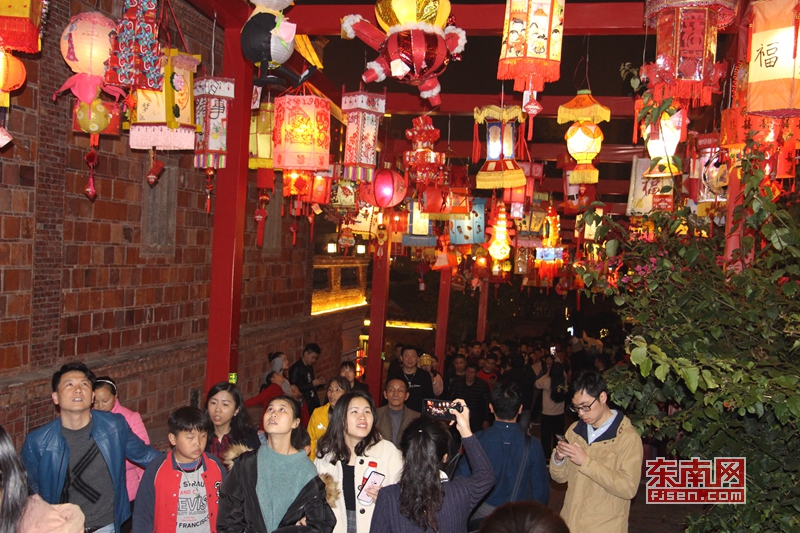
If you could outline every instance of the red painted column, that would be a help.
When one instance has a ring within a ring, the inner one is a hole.
[[[489,294],[489,284],[488,280],[481,280],[480,290],[478,314],[477,333],[476,340],[480,342],[484,341],[486,334],[487,314]]]
[[[438,303],[436,340],[435,343],[435,354],[439,361],[439,372],[444,373],[444,359],[446,354],[447,338],[447,330],[449,315],[449,308],[451,288],[452,271],[450,267],[440,270],[440,279]]]
[[[388,240],[383,247],[383,255],[378,257],[379,249],[373,257],[373,273],[371,290],[369,338],[367,357],[366,382],[374,399],[381,398],[381,392],[383,364],[381,357],[385,339],[385,325],[387,318],[389,295],[390,251],[390,244]]]
[[[210,306],[209,315],[206,378],[206,391],[215,383],[228,380],[229,373],[237,372],[243,250],[243,239],[245,223],[248,167],[249,131],[253,68],[244,58],[241,52],[239,36],[242,27],[225,27],[226,33],[223,61],[223,76],[235,79],[235,97],[231,104],[227,137],[228,155],[226,168],[219,170],[214,180],[214,193],[212,197],[214,220],[211,267]]]

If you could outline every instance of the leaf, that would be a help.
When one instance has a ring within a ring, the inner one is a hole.
[[[691,420],[687,420],[683,422],[682,427],[682,428],[688,432],[692,432],[693,428],[693,425]]]
[[[642,361],[642,362],[640,366],[642,376],[647,378],[650,374],[652,366],[652,360],[648,358],[647,358]]]
[[[631,362],[637,366],[641,365],[643,361],[647,359],[647,349],[641,346],[637,346],[631,350]]]
[[[719,412],[714,407],[709,405],[705,407],[704,412],[707,417],[715,421],[719,421]]]
[[[789,410],[795,417],[800,418],[800,396],[796,395],[787,398],[786,404]]]
[[[614,297],[614,301],[616,305],[621,307],[621,306],[625,305],[626,301],[624,297],[620,295],[617,295]]]
[[[687,386],[692,393],[696,392],[699,381],[700,373],[698,368],[693,366],[681,368],[680,372]]]
[[[718,388],[719,386],[714,379],[710,371],[706,369],[702,369],[702,374],[703,378],[706,383],[707,387],[710,389],[714,388]]]
[[[612,257],[616,255],[619,243],[616,239],[612,239],[607,241],[605,245],[607,256]]]
[[[656,378],[663,382],[664,382],[670,368],[668,364],[662,363],[656,368],[655,373]]]
[[[795,376],[787,375],[782,375],[774,379],[776,384],[784,388],[791,389],[795,389],[799,379]]]

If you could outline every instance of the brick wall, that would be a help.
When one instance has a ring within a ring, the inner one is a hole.
[[[118,381],[122,404],[139,412],[158,441],[163,432],[170,410],[203,397],[209,306],[211,250],[214,216],[205,214],[205,175],[192,167],[191,154],[157,154],[169,169],[164,178],[177,180],[175,246],[172,256],[143,253],[143,215],[149,154],[129,149],[127,132],[118,138],[101,137],[94,183],[99,196],[92,202],[83,193],[89,172],[83,158],[89,147],[88,135],[69,132],[74,96],[65,93],[53,102],[52,95],[71,74],[60,53],[58,40],[71,15],[95,9],[95,1],[52,2],[41,54],[23,58],[28,72],[27,85],[11,97],[12,108],[7,128],[15,139],[0,152],[0,423],[8,428],[19,446],[26,432],[50,420],[56,415],[50,396],[50,378],[54,370],[67,361],[83,360],[99,374],[109,374]],[[282,248],[278,254],[267,255],[255,246],[255,225],[252,216],[257,196],[254,174],[249,177],[243,276],[239,376],[247,394],[256,390],[266,371],[266,354],[279,348],[295,359],[306,342],[318,342],[324,349],[317,367],[326,377],[338,370],[344,324],[360,324],[364,310],[310,317],[312,250],[308,220],[283,218]],[[172,1],[190,52],[201,54],[210,75],[212,22],[181,0]],[[224,32],[216,28],[216,74],[221,74]],[[116,19],[122,3],[100,0],[97,9]],[[297,243],[292,246],[291,227],[297,222]],[[179,43],[179,36],[172,30],[172,43]]]

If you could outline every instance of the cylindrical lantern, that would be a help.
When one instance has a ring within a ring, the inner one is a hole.
[[[359,183],[363,181],[371,181],[375,169],[378,138],[378,131],[381,119],[385,111],[386,95],[359,91],[352,93],[346,93],[342,95],[342,112],[347,118],[347,125],[343,164],[343,179]]]
[[[747,109],[748,113],[774,117],[791,117],[800,116],[800,59],[795,51],[798,45],[797,8],[797,0],[762,0],[751,3],[753,13],[752,34],[749,45],[749,77]]]
[[[312,172],[319,170],[327,170],[329,163],[330,139],[330,101],[325,98],[312,95],[286,95],[275,99],[275,119],[273,135],[274,147],[274,167],[285,171]]]
[[[508,231],[505,206],[504,202],[500,202],[498,206],[498,211],[496,220],[493,226],[493,231],[492,240],[488,248],[490,256],[496,261],[503,261],[509,257],[511,248],[511,243]]]
[[[0,50],[12,50],[32,54],[36,54],[41,50],[40,27],[43,16],[43,0],[5,0],[0,13]],[[45,8],[50,4],[45,4]]]
[[[644,175],[651,178],[673,176],[681,173],[672,160],[681,138],[681,130],[683,119],[682,111],[678,111],[670,117],[665,111],[657,125],[651,123],[644,133],[646,147],[652,166],[652,161],[656,161],[655,166]]]
[[[217,78],[206,77],[195,80],[194,86],[195,108],[195,122],[203,129],[196,135],[194,164],[195,168],[214,169],[225,168],[227,149],[227,137],[228,115],[229,106],[234,97],[234,80],[227,78]]]
[[[521,122],[526,118],[520,106],[514,106],[502,108],[497,106],[486,106],[474,110],[475,128],[475,137],[473,141],[473,162],[478,162],[480,151],[477,136],[478,124],[487,123],[487,152],[486,161],[477,174],[476,179],[476,188],[488,189],[493,188],[506,188],[526,186],[526,175],[515,160],[516,122]]]
[[[497,79],[514,79],[514,91],[543,91],[544,83],[558,80],[560,75],[561,50],[563,35],[564,11],[565,0],[507,0],[505,16],[502,48],[498,68]]]
[[[70,89],[80,101],[90,104],[97,95],[97,90],[101,86],[106,67],[105,63],[110,57],[112,45],[110,35],[116,28],[116,24],[113,20],[98,12],[85,12],[71,18],[69,23],[62,33],[60,45],[62,55],[65,61],[76,74],[67,80],[58,92]]]
[[[404,152],[404,162],[411,177],[419,183],[425,184],[442,181],[445,175],[444,168],[446,161],[446,154],[442,152],[437,152],[433,150],[435,142],[440,138],[440,130],[434,127],[429,115],[413,118],[413,128],[406,129],[406,136],[412,143],[412,150]]]
[[[260,104],[259,110],[251,112],[251,119],[249,143],[249,154],[248,167],[252,169],[259,169],[257,168],[269,169],[273,168],[273,137],[274,115],[274,103],[269,102],[265,102]]]

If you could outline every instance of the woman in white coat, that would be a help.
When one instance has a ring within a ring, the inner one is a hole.
[[[342,396],[330,413],[330,421],[326,433],[318,442],[315,464],[319,474],[330,474],[338,486],[339,496],[333,509],[337,522],[333,533],[369,533],[374,507],[374,502],[381,487],[398,482],[403,465],[402,453],[388,440],[383,440],[375,425],[375,407],[371,397],[360,391],[353,391]],[[358,498],[363,485],[371,471],[376,471],[386,477],[380,486],[369,488]]]

